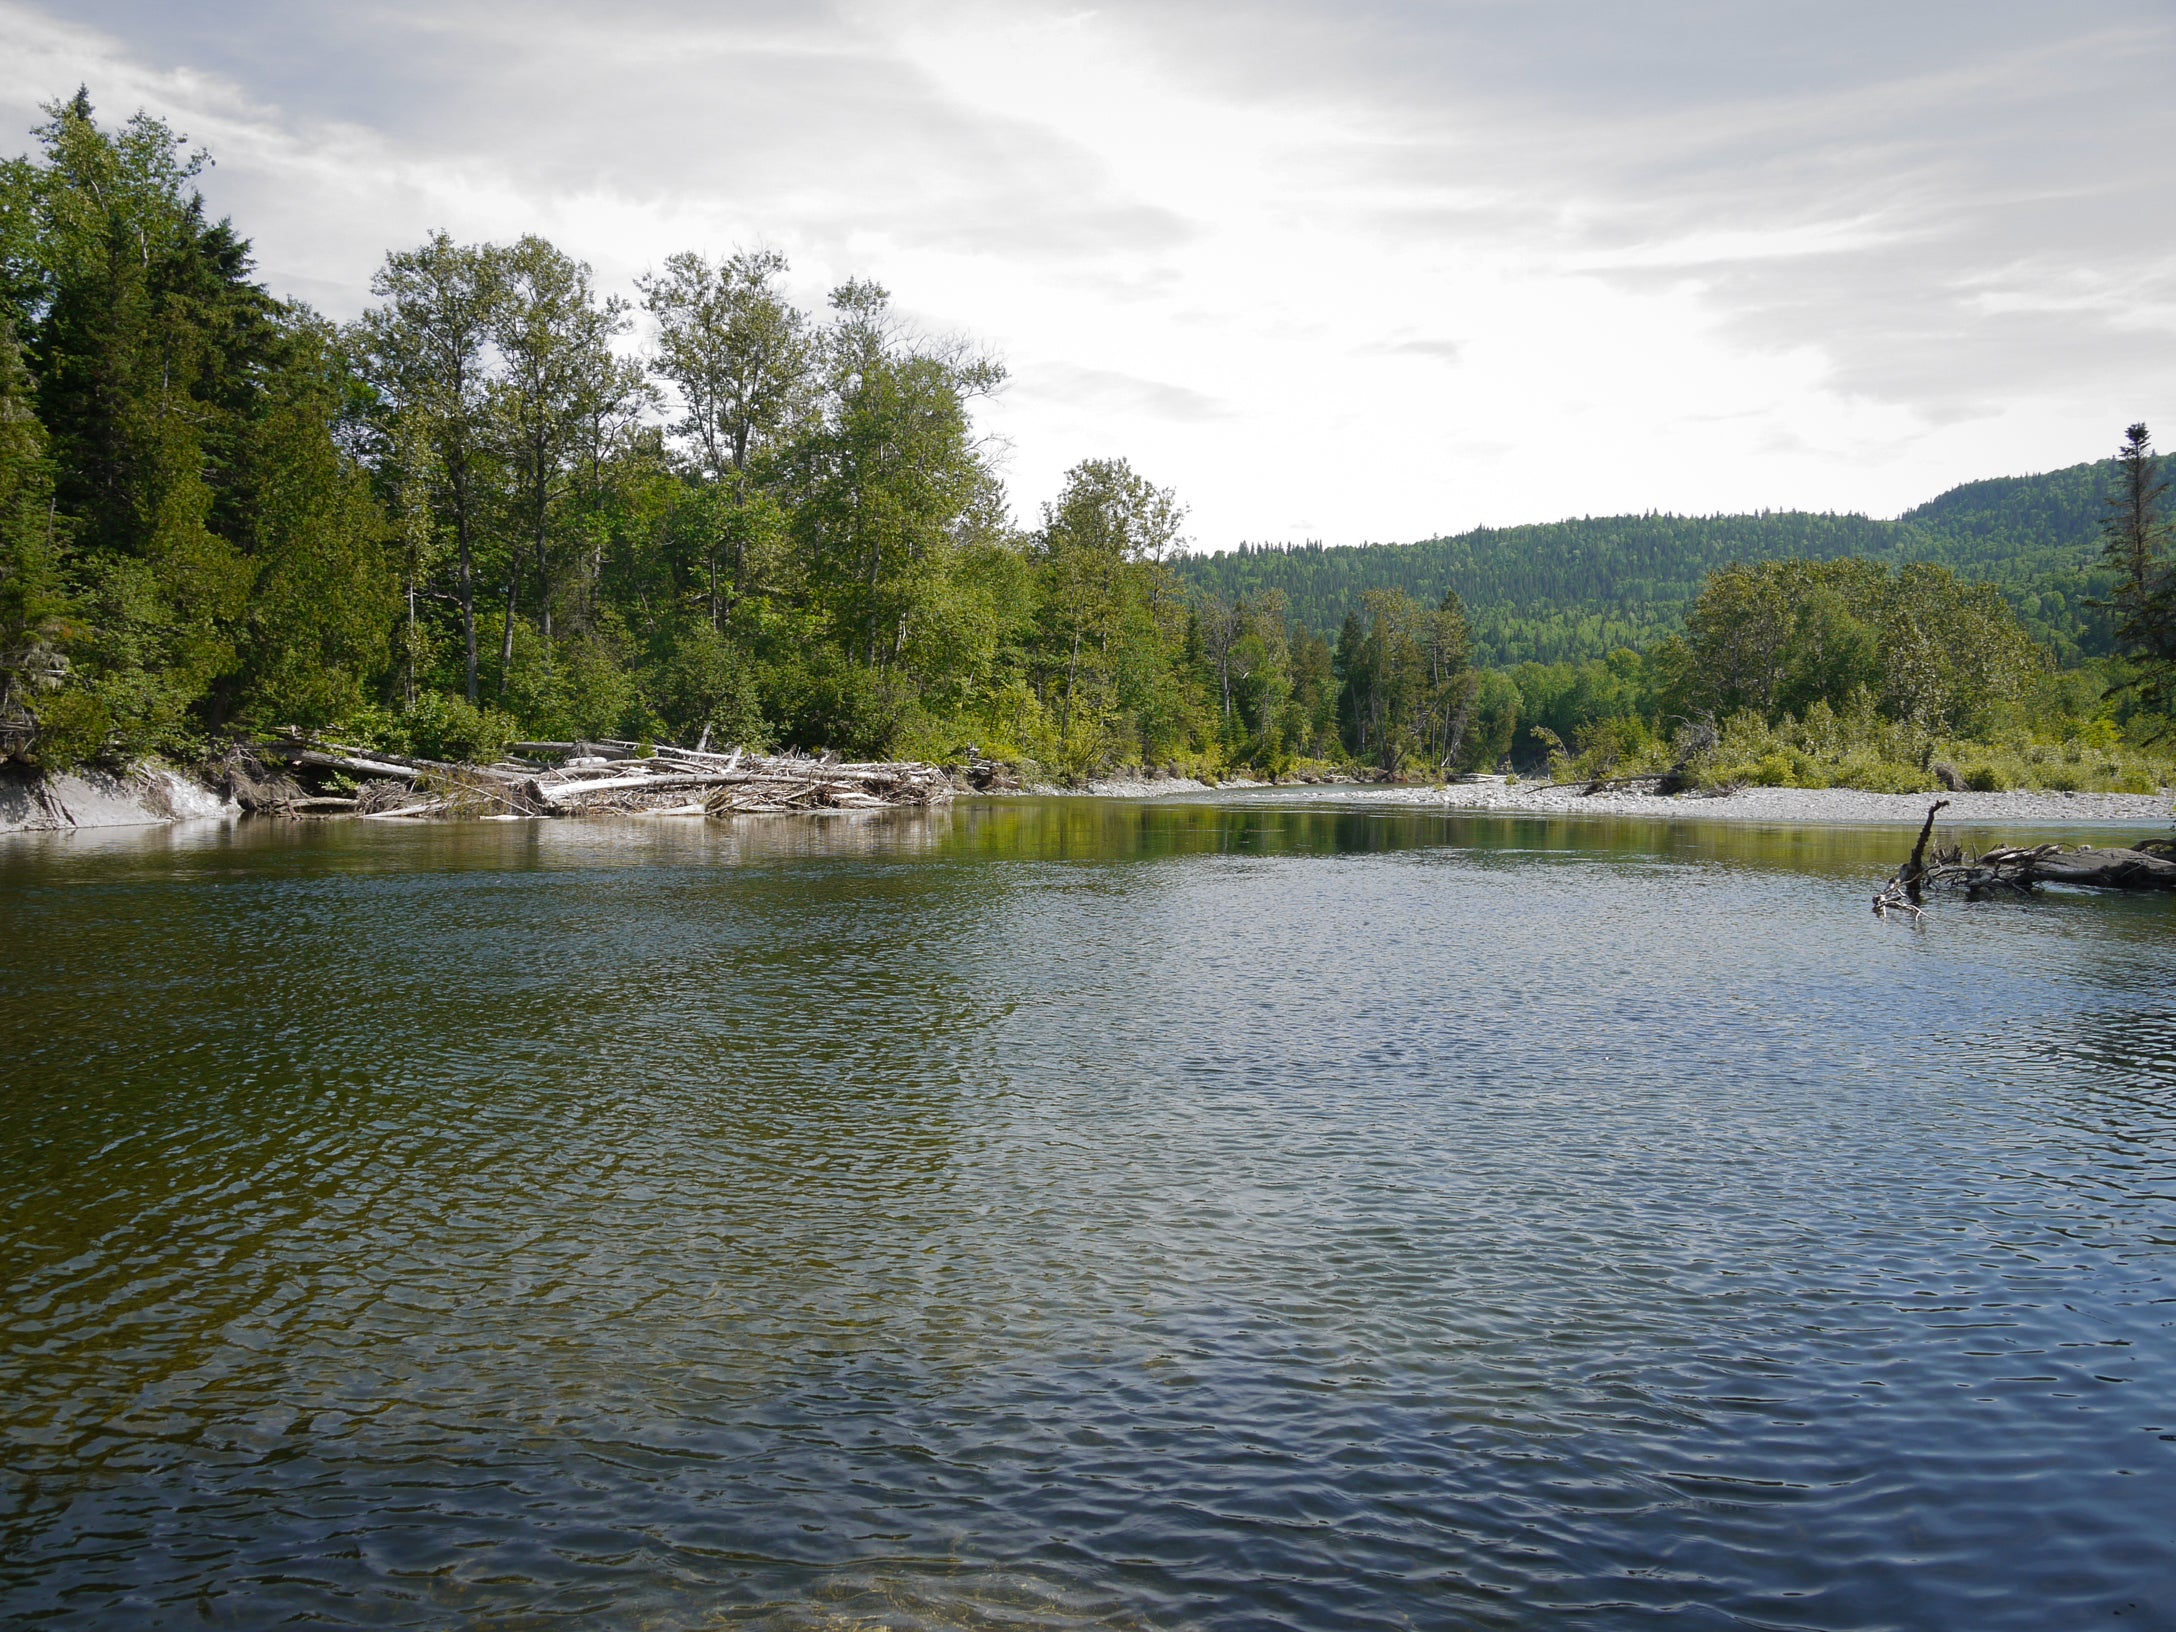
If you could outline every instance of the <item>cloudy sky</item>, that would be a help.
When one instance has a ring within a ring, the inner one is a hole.
[[[418,0],[0,0],[0,117],[20,149],[41,104],[86,83],[106,119],[147,107],[215,153],[206,192],[255,242],[266,281],[341,318],[360,311],[381,253],[441,225],[467,239],[543,232],[619,287],[675,249],[780,248],[807,303],[850,272],[879,278],[920,326],[976,339],[1007,359],[1013,379],[987,413],[1024,519],[1078,458],[1117,454],[1181,493],[1198,548],[1255,540],[1408,539],[1477,525],[1649,509],[1848,508],[1889,515],[1958,481],[2101,456],[2130,419],[2176,424],[2176,3],[1897,0],[1528,0],[816,4]]]

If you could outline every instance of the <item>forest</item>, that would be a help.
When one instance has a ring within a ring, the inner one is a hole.
[[[1855,516],[1623,517],[1484,531],[1412,545],[1185,554],[1180,500],[1116,456],[1083,457],[1029,526],[1019,525],[974,416],[1005,368],[969,342],[915,332],[877,281],[850,278],[814,313],[795,306],[777,253],[675,254],[619,293],[543,238],[466,244],[443,232],[384,256],[362,317],[342,325],[265,290],[234,224],[210,219],[196,184],[208,159],[147,114],[105,127],[84,92],[49,108],[32,152],[0,167],[0,756],[47,769],[152,756],[202,761],[249,734],[295,727],[440,759],[489,759],[520,738],[736,743],[954,763],[981,755],[1066,781],[1125,766],[1276,776],[1310,765],[1395,777],[1513,768],[1574,776],[1669,762],[1700,778],[1925,786],[1970,775],[2005,785],[2157,786],[2176,644],[2159,470],[2140,426],[2116,461],[1960,488],[1892,523]]]
[[[1655,515],[1590,518],[1473,532],[1406,545],[1251,547],[1185,559],[1181,568],[1190,585],[1219,595],[1282,592],[1299,622],[1331,632],[1369,589],[1398,588],[1425,600],[1455,589],[1472,614],[1477,659],[1491,665],[1588,660],[1675,633],[1709,573],[1733,563],[1854,556],[1898,566],[1932,562],[2001,588],[2032,635],[2066,664],[2113,652],[2111,629],[2102,606],[2114,580],[2100,564],[2103,503],[2116,467],[2112,459],[2040,475],[1970,482],[1887,522],[1856,515],[1787,512],[1699,517]]]

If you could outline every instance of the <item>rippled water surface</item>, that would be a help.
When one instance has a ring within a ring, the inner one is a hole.
[[[2176,903],[2080,897],[1941,907],[1915,932],[1865,908],[1898,834],[1472,820],[1273,806],[1047,801],[867,820],[408,828],[356,823],[0,843],[0,1620],[15,1626],[1508,1628],[1512,1626],[2041,1629],[2176,1622]]]

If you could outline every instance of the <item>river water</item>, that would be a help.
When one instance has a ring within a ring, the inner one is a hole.
[[[1873,919],[1866,900],[1908,835],[1425,816],[1245,799],[1140,805],[1067,800],[967,804],[927,816],[605,824],[279,825],[0,843],[0,1622],[21,1627],[1240,1628],[2058,1628],[2176,1623],[2176,902],[2083,897],[1937,908],[1921,928]]]

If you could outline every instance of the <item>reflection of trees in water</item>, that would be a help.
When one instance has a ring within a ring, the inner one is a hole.
[[[1186,854],[1342,855],[1445,848],[1508,856],[1542,854],[1748,867],[1857,878],[1892,869],[1910,840],[1893,829],[1826,827],[1773,828],[1740,823],[1673,822],[1639,818],[1518,816],[1289,802],[1274,795],[1230,802],[1130,801],[1079,798],[967,801],[929,818],[945,854],[1106,861]]]

